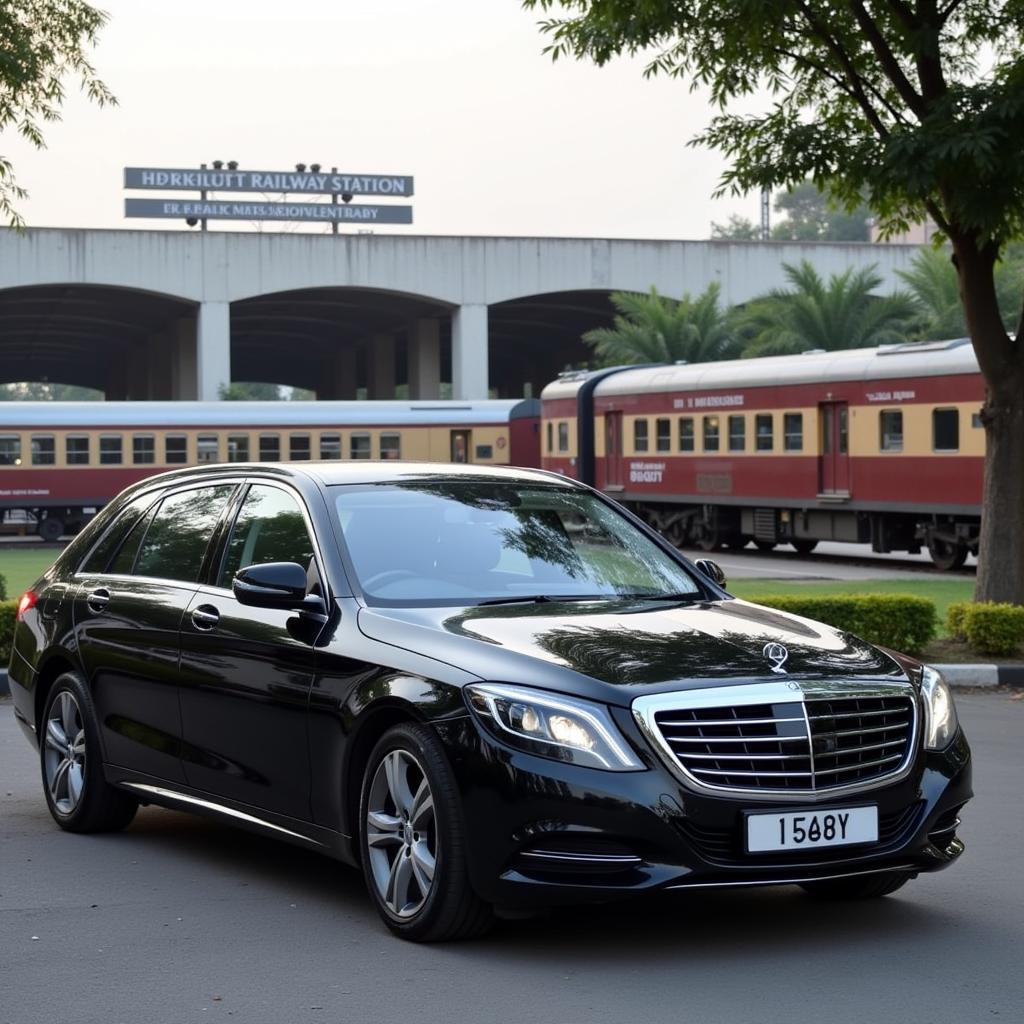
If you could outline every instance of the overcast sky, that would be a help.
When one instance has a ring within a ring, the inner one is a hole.
[[[641,61],[622,60],[606,68],[545,58],[536,16],[508,0],[175,0],[95,0],[111,14],[93,62],[121,105],[100,110],[71,89],[62,123],[46,126],[48,149],[38,153],[11,133],[0,138],[1,150],[14,161],[18,180],[31,194],[19,207],[32,226],[169,227],[170,222],[124,220],[121,170],[125,165],[191,167],[220,158],[261,170],[291,169],[298,160],[357,173],[412,174],[415,178],[414,225],[377,229],[405,233],[670,238],[707,238],[712,220],[725,221],[731,212],[758,218],[758,197],[714,201],[710,198],[723,165],[719,155],[685,146],[711,115],[706,98],[669,79],[643,80]]]

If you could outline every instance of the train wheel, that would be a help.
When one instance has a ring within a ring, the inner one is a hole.
[[[792,546],[799,555],[807,555],[814,551],[818,544],[818,540],[812,539],[801,538],[790,541]]]
[[[693,541],[700,550],[710,552],[718,550],[722,545],[717,526],[699,520],[694,523],[694,530]]]
[[[65,528],[62,520],[54,516],[48,516],[39,523],[38,529],[38,533],[44,541],[51,542],[57,541],[64,533]]]
[[[777,545],[775,541],[759,540],[755,539],[754,543],[756,548],[760,551],[767,552],[774,550]]]
[[[962,568],[965,563],[968,553],[967,547],[961,543],[951,543],[932,536],[928,542],[928,548],[931,559],[937,568],[944,571],[950,571]]]

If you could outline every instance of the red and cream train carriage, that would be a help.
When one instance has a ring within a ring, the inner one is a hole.
[[[927,545],[937,566],[955,568],[977,549],[984,456],[984,433],[979,416],[985,390],[969,341],[957,340],[721,362],[627,368],[563,375],[542,393],[542,465],[592,483],[631,506],[679,545],[694,543],[706,550],[753,541],[764,548],[786,541],[807,552],[820,540],[870,542],[876,551],[916,551]]]
[[[31,524],[46,539],[77,529],[91,514],[132,482],[157,472],[200,463],[327,459],[402,459],[536,467],[539,463],[539,403],[535,400],[302,402],[0,402],[0,518]]]

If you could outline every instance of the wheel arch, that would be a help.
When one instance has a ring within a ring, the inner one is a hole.
[[[48,695],[58,677],[68,672],[78,672],[78,666],[70,653],[63,650],[57,650],[47,655],[38,668],[36,680],[34,702],[34,727],[38,738],[39,728]]]

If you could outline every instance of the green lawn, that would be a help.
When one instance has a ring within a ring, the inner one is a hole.
[[[974,581],[969,579],[942,579],[922,574],[921,579],[885,579],[850,581],[826,581],[800,582],[788,580],[742,579],[728,581],[728,590],[736,596],[754,601],[759,596],[774,595],[829,596],[839,594],[898,593],[931,599],[936,605],[940,637],[945,635],[946,612],[951,603],[973,599]]]
[[[0,548],[0,574],[6,579],[6,591],[8,599],[16,599],[45,571],[60,554],[59,547],[30,545],[7,545]]]

